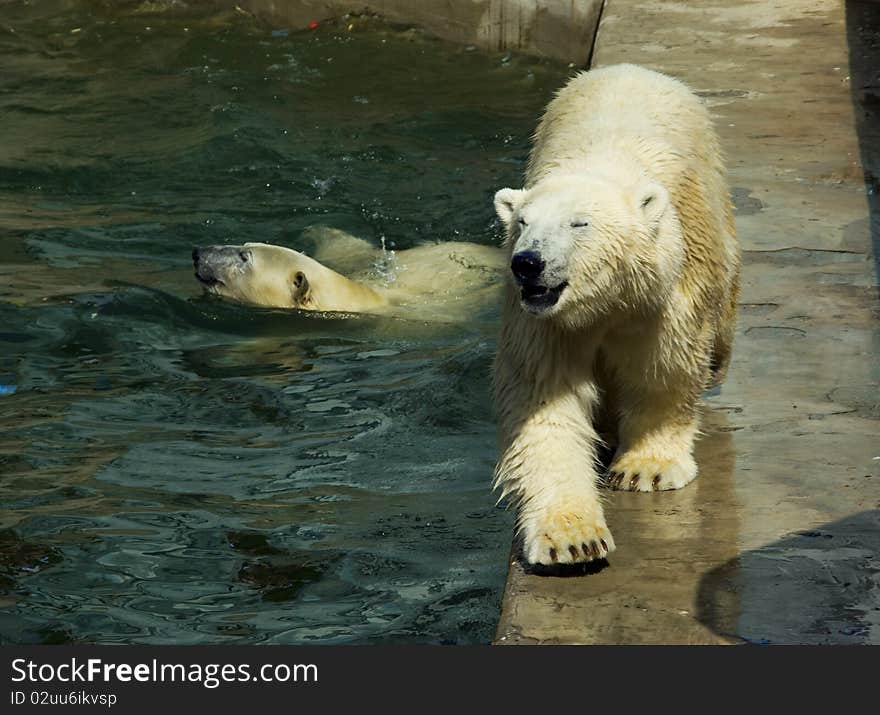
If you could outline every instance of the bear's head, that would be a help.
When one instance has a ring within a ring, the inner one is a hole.
[[[511,273],[523,309],[533,315],[558,320],[571,326],[585,325],[599,315],[622,309],[645,310],[663,303],[680,272],[684,251],[678,219],[666,188],[644,175],[609,169],[605,171],[589,169],[572,173],[552,174],[525,190],[501,189],[495,195],[495,209],[506,227]]]
[[[207,292],[235,301],[254,305],[320,311],[358,311],[374,307],[373,299],[375,292],[350,280],[309,257],[289,248],[261,243],[247,243],[243,245],[213,246],[195,248],[192,253],[195,275]]]

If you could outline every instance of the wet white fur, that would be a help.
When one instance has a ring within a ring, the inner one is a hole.
[[[708,113],[698,98],[681,82],[636,66],[622,65],[582,73],[572,79],[549,105],[537,129],[523,190],[503,189],[496,194],[496,210],[507,226],[507,251],[535,250],[544,257],[548,284],[569,283],[554,308],[541,312],[522,303],[514,281],[508,281],[494,377],[500,436],[500,455],[495,474],[496,486],[516,504],[526,560],[538,564],[581,562],[604,556],[615,548],[597,488],[598,420],[604,414],[619,444],[610,470],[612,487],[641,491],[682,488],[696,477],[692,448],[698,429],[697,398],[710,382],[722,379],[729,357],[735,320],[739,257],[720,149]]]
[[[251,305],[308,310],[386,314],[431,321],[456,321],[469,319],[475,309],[491,305],[503,283],[504,253],[496,247],[460,242],[427,244],[388,255],[365,241],[333,228],[313,227],[307,231],[304,240],[311,245],[313,257],[286,247],[262,243],[247,243],[239,248],[248,250],[249,261],[225,272],[221,277],[224,282],[206,289],[226,298]],[[382,260],[392,265],[393,281],[384,282],[375,267]]]

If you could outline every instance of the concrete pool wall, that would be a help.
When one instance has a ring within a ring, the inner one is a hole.
[[[238,6],[260,17],[295,28],[354,12],[376,13],[393,22],[417,25],[443,39],[492,51],[510,50],[571,63],[579,67],[588,66],[595,32],[603,4],[602,0],[428,0],[418,2],[403,0],[238,0]],[[201,0],[218,5],[231,4],[214,0]]]

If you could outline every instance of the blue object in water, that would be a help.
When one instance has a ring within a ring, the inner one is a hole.
[[[15,393],[17,391],[17,387],[15,385],[5,384],[0,384],[0,396],[10,395]]]
[[[287,37],[290,32],[286,29],[277,29],[271,31],[271,37]]]

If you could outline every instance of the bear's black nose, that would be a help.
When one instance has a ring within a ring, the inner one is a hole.
[[[540,276],[544,269],[545,265],[540,255],[533,251],[523,251],[514,255],[511,262],[511,269],[513,273],[521,283],[529,283],[533,282]]]
[[[200,254],[200,252],[198,248],[193,248],[192,253],[192,259],[194,263],[198,263]]]

